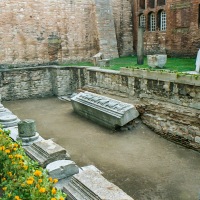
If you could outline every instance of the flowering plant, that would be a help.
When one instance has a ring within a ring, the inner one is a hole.
[[[0,127],[0,186],[3,190],[3,197],[0,198],[0,200],[64,200],[65,196],[61,191],[56,189],[54,185],[58,180],[52,178],[48,176],[47,171],[40,167],[37,162],[30,159],[25,153],[23,149],[19,143],[13,142],[9,135],[11,131],[5,130]]]

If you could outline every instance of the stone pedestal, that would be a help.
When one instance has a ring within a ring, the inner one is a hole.
[[[79,173],[79,169],[77,165],[73,161],[69,160],[60,160],[53,162],[49,164],[48,164],[46,168],[48,172],[50,177],[58,179],[61,179],[69,177],[75,174]]]
[[[42,141],[44,139],[40,137],[39,133],[36,132],[36,128],[35,121],[31,119],[26,119],[24,120],[19,122],[18,125],[18,135],[17,140],[21,140],[22,141],[22,145],[25,146],[30,145],[34,142]]]
[[[103,54],[100,52],[94,56],[93,57],[93,62],[94,66],[97,66],[99,61],[103,59]]]
[[[24,148],[28,156],[39,163],[42,167],[46,167],[49,163],[59,160],[69,160],[70,158],[69,154],[67,152],[64,148],[59,145],[55,143],[51,140],[45,140],[38,142],[34,142],[33,144],[29,146],[25,146]]]
[[[1,115],[0,118],[0,123],[3,127],[4,128],[10,127],[17,126],[18,122],[21,121],[17,118],[18,117],[13,114],[7,113],[9,114],[3,115]]]
[[[156,67],[163,68],[167,61],[167,55],[163,54],[158,54],[154,55],[147,55],[147,64],[151,67],[155,68]]]
[[[102,68],[105,67],[110,67],[110,60],[108,59],[101,59],[103,60],[99,60],[98,63],[98,67]]]

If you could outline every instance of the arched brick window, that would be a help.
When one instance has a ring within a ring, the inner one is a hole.
[[[140,0],[139,4],[140,8],[141,9],[145,9],[145,0]]]
[[[146,26],[146,18],[144,14],[141,14],[139,17],[139,27],[141,27],[145,28]]]
[[[157,6],[162,6],[166,4],[166,1],[164,0],[157,0]]]
[[[159,11],[157,16],[158,16],[157,20],[158,28],[160,31],[166,31],[167,22],[166,17],[166,12],[163,10],[161,10]]]
[[[153,31],[151,32],[156,31],[156,20],[155,13],[151,12],[151,14],[150,12],[148,16],[149,20],[149,25],[148,23],[149,27],[149,31]]]
[[[155,8],[155,0],[148,0],[148,4],[147,4],[149,8]]]

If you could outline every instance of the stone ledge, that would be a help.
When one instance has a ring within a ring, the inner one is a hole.
[[[195,75],[189,74],[184,74],[181,76],[179,76],[175,73],[170,73],[166,71],[152,71],[140,69],[120,68],[120,74],[123,75],[132,76],[140,78],[144,78],[149,79],[158,80],[170,82],[185,84],[191,85],[200,86],[200,75],[196,80]]]

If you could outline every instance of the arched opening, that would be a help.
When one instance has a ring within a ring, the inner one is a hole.
[[[149,31],[153,31],[151,32],[156,31],[156,20],[155,13],[152,12],[148,14],[148,20],[149,18],[148,23]]]
[[[163,10],[161,10],[159,11],[157,17],[158,15],[157,19],[158,29],[161,31],[166,31],[167,22],[166,17],[166,12]]]
[[[144,14],[140,14],[142,15],[139,15],[139,27],[141,27],[145,28],[146,26],[146,18]]]

